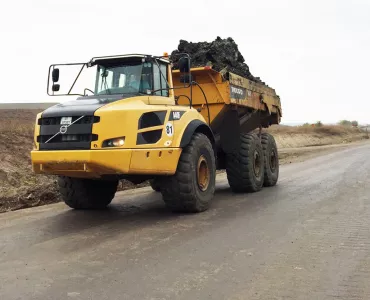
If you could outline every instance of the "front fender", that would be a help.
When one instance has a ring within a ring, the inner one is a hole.
[[[213,146],[215,142],[215,139],[212,131],[209,126],[205,123],[199,120],[192,120],[187,126],[182,136],[180,144],[180,147],[183,148],[187,146],[190,143],[191,139],[195,132],[199,132],[205,134],[210,140]]]

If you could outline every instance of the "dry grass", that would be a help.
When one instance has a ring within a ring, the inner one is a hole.
[[[0,110],[0,134],[14,134],[14,135],[31,137],[33,136],[35,120],[36,120],[36,115],[41,111],[37,110]]]
[[[327,135],[331,136],[340,135],[354,134],[363,133],[362,129],[352,127],[336,125],[324,125],[319,127],[305,126],[290,126],[278,125],[280,126],[275,125],[266,130],[272,134],[310,134]]]
[[[297,148],[311,146],[317,146],[338,144],[347,143],[369,138],[367,133],[361,129],[352,127],[335,125],[326,125],[314,127],[310,126],[283,126],[273,126],[267,129],[267,131],[274,135],[279,148]]]
[[[15,120],[13,120],[6,122],[0,121],[0,133],[3,134],[15,134],[21,136],[23,136],[32,137],[33,133],[33,126],[30,126],[30,124],[26,124]]]

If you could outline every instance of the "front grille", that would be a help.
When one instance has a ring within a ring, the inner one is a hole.
[[[84,116],[82,119],[81,116],[76,116],[72,117],[72,124],[66,128],[66,132],[60,133],[62,127],[61,122],[62,116],[58,117],[48,117],[39,119],[40,131],[40,135],[36,138],[40,146],[40,150],[68,150],[91,149],[91,142],[98,140],[98,135],[92,133],[92,129],[93,123],[99,122],[101,118],[94,116]],[[73,124],[77,119],[78,121]]]
[[[75,124],[88,124],[97,123],[100,121],[100,117],[96,116],[86,116],[83,118],[79,120],[78,119],[82,116],[75,116],[73,117],[72,118],[72,123],[78,120]],[[59,125],[61,122],[61,118],[63,117],[49,117],[45,118],[40,118],[38,121],[38,125]]]

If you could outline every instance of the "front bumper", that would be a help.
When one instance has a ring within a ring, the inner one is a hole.
[[[38,174],[48,174],[61,175],[73,177],[92,178],[98,178],[104,175],[141,174],[166,175],[171,175],[175,173],[182,148],[156,148],[154,149],[117,149],[95,150],[81,150],[75,151],[71,150],[65,151],[32,151],[31,155],[33,171]]]

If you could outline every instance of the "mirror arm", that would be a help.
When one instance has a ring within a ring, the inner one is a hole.
[[[70,94],[76,82],[82,71],[84,66],[88,64],[86,63],[65,63],[63,64],[53,64],[49,66],[49,69],[47,83],[47,95],[52,96],[69,96],[67,95],[76,96],[85,96],[81,94]],[[51,71],[56,67],[54,66],[76,66],[78,65],[82,66],[82,67],[78,75],[73,84],[73,85],[68,93],[69,94],[58,95],[60,94],[56,95],[55,94],[50,92],[50,81],[53,80],[49,77],[52,77]]]
[[[75,85],[79,77],[83,70],[83,68],[87,65],[85,64],[87,63],[83,64],[79,72],[72,85],[70,89],[67,94],[71,94],[70,93]]]
[[[86,96],[86,91],[90,91],[94,96],[95,94],[91,89],[85,88],[84,91],[84,96]]]
[[[47,83],[47,93],[50,97],[51,96],[49,92],[50,88],[49,90],[50,85],[49,87],[50,81],[50,73],[52,66],[53,68],[55,67],[51,65],[51,66],[49,66],[48,78]]]

